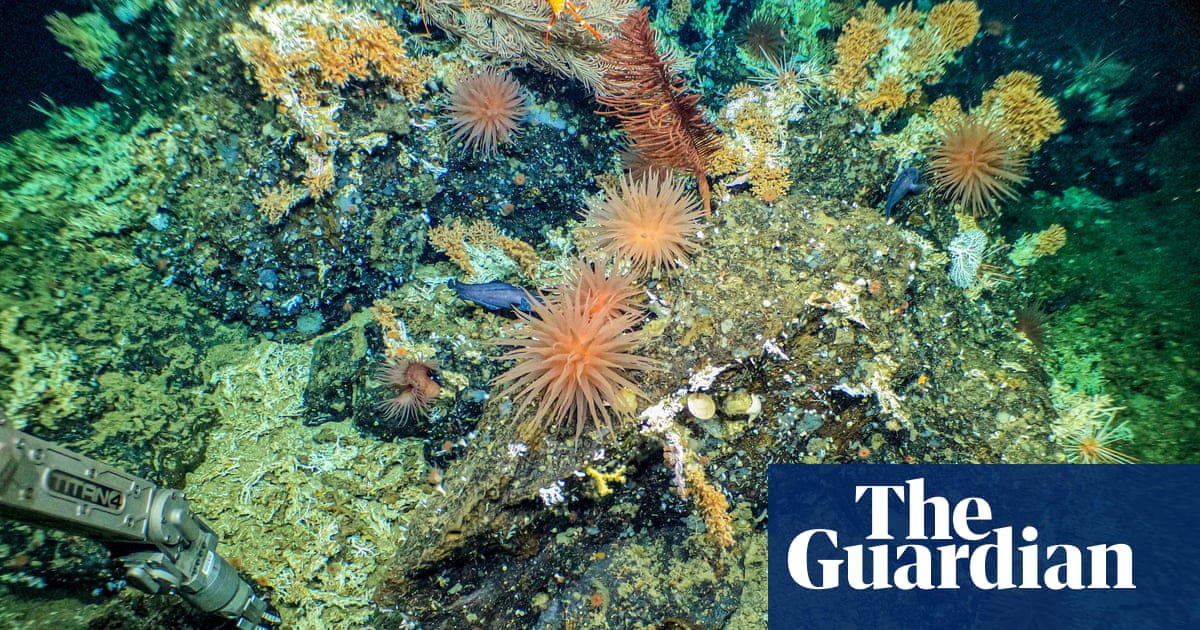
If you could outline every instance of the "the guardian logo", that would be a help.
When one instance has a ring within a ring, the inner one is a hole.
[[[985,499],[972,496],[952,503],[946,497],[926,495],[925,478],[915,478],[896,485],[855,485],[853,501],[869,508],[869,534],[864,539],[881,543],[840,545],[838,529],[812,528],[792,537],[787,547],[787,572],[792,582],[807,590],[829,590],[845,586],[858,591],[890,589],[928,591],[973,587],[984,590],[1028,589],[1077,590],[1135,589],[1133,548],[1127,543],[1097,541],[1082,548],[1068,544],[1052,544],[1039,540],[1039,530],[1031,524],[994,524],[991,505]],[[907,526],[897,525],[890,516],[907,515]]]

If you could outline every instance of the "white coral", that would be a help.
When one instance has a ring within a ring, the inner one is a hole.
[[[970,229],[958,234],[948,245],[947,250],[951,258],[949,273],[951,280],[956,286],[966,289],[973,287],[976,281],[977,274],[987,243],[987,237],[981,229]]]

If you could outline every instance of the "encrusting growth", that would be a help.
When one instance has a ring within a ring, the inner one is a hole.
[[[633,12],[621,25],[617,37],[609,44],[602,61],[605,68],[600,92],[595,100],[606,108],[601,114],[618,118],[624,131],[632,141],[633,149],[655,166],[690,171],[696,178],[706,216],[711,216],[711,195],[707,178],[711,157],[721,146],[720,138],[714,126],[705,120],[703,107],[699,104],[700,94],[692,91],[683,79],[672,71],[673,57],[658,52],[655,32],[650,25],[647,8]]]

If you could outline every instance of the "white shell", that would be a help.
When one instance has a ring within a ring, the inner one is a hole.
[[[711,418],[715,415],[716,409],[716,405],[712,397],[707,394],[699,393],[693,393],[688,395],[687,400],[687,406],[690,413],[696,418],[702,420],[706,420]]]

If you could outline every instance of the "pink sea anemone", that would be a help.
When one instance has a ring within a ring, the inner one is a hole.
[[[404,424],[411,420],[427,415],[430,404],[440,394],[441,386],[432,378],[438,369],[437,363],[433,361],[418,361],[392,360],[378,372],[377,378],[385,386],[394,390],[394,395],[381,403],[380,408],[385,420]]]
[[[462,81],[453,89],[447,109],[449,113],[448,121],[453,131],[454,139],[461,141],[474,152],[489,155],[495,154],[500,144],[510,142],[518,132],[520,123],[528,110],[521,85],[504,71],[490,68],[477,75]]]
[[[609,255],[630,260],[636,274],[646,274],[655,270],[663,270],[685,262],[699,246],[688,238],[699,230],[702,213],[699,202],[682,184],[668,176],[661,178],[658,173],[651,171],[641,178],[623,177],[617,187],[606,187],[604,198],[590,203],[586,216],[588,223],[595,227],[597,244]]]
[[[629,330],[641,316],[641,312],[606,301],[602,304],[591,298],[601,295],[626,295],[628,290],[621,288],[600,291],[561,287],[558,296],[547,297],[544,303],[535,304],[533,314],[517,313],[521,324],[513,330],[520,336],[495,340],[495,344],[515,347],[499,358],[517,362],[512,368],[495,379],[494,384],[505,386],[499,395],[511,395],[519,404],[518,412],[537,402],[534,422],[550,424],[574,422],[577,440],[589,422],[599,429],[613,429],[613,410],[629,412],[626,392],[645,398],[645,394],[629,375],[629,371],[657,369],[652,361],[634,353],[639,338]]]

